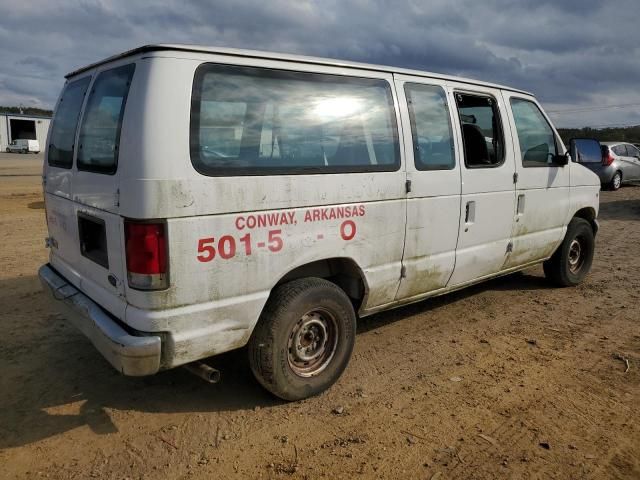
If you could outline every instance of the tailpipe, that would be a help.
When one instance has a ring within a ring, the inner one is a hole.
[[[185,369],[209,383],[214,384],[219,382],[221,378],[221,374],[220,371],[202,362],[195,362],[184,365]]]

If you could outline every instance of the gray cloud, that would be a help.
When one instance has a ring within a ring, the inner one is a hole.
[[[72,0],[34,0],[4,8],[0,23],[0,63],[0,104],[23,103],[46,107],[52,106],[68,71],[127,49],[150,43],[189,43],[290,52],[393,65],[493,81],[533,91],[551,112],[609,105],[640,103],[640,48],[636,33],[640,24],[640,11],[635,0],[604,2],[597,0],[543,0],[524,2],[514,0],[460,1],[441,0],[396,2],[384,0],[325,1],[295,0],[178,1]],[[553,113],[556,123],[565,126],[640,123],[640,110],[628,108],[576,113]]]

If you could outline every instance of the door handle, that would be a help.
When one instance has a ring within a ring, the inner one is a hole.
[[[476,202],[474,201],[470,201],[466,203],[465,216],[465,224],[469,225],[474,223],[475,221],[475,208]]]
[[[525,206],[525,194],[520,194],[518,195],[517,204],[517,215],[522,215],[524,214]]]

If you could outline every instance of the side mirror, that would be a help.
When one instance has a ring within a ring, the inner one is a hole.
[[[582,163],[598,163],[602,161],[602,152],[600,143],[598,140],[591,138],[572,138],[570,141],[570,146],[569,150],[571,157],[575,162]]]
[[[564,166],[568,164],[570,160],[571,156],[569,151],[568,151],[564,153],[566,154],[553,155],[552,160],[553,164],[560,166]]]

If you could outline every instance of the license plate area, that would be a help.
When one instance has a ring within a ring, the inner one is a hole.
[[[80,249],[82,256],[107,269],[109,268],[107,242],[105,221],[99,218],[78,211],[78,226]]]

